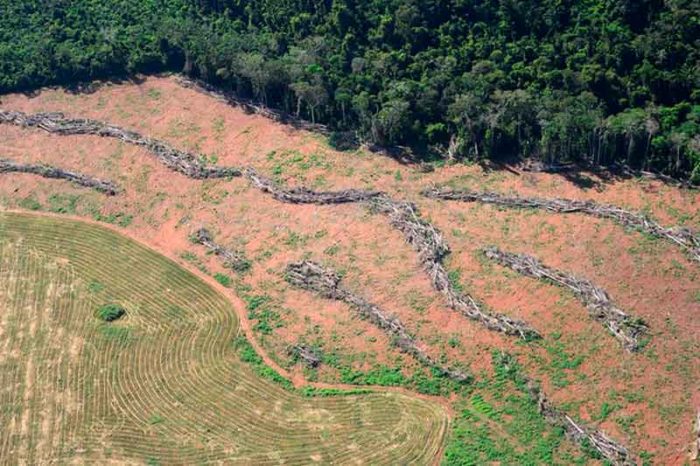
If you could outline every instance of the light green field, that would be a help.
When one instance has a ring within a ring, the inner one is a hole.
[[[239,334],[238,319],[229,301],[211,287],[170,260],[112,231],[76,221],[22,214],[0,213],[0,464],[82,463],[189,464],[220,462],[239,464],[426,464],[432,462],[441,448],[449,418],[439,405],[394,393],[319,397],[305,397],[258,376],[248,364],[241,362],[233,342]],[[128,309],[125,317],[110,324],[97,319],[96,310],[105,303],[117,303]]]

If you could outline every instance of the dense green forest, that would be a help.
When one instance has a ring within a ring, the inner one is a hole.
[[[0,92],[27,90],[51,84],[169,70],[182,71],[265,104],[329,126],[336,136],[350,134],[382,146],[407,145],[425,156],[464,159],[535,157],[551,163],[574,161],[595,165],[621,164],[700,182],[700,0],[159,0],[0,0]]]

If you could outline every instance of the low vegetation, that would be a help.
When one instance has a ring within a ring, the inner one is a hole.
[[[121,318],[125,315],[126,311],[124,308],[116,304],[107,304],[99,308],[98,313],[98,317],[102,320],[106,322],[111,322],[117,320]]]
[[[344,392],[311,387],[295,390],[290,382],[264,363],[240,333],[237,315],[226,298],[170,260],[111,231],[79,222],[20,214],[3,214],[0,241],[0,305],[4,309],[2,357],[19,354],[0,374],[0,382],[10,389],[0,396],[1,412],[0,457],[36,464],[55,462],[120,462],[161,464],[214,462],[263,463],[274,457],[289,463],[306,463],[311,456],[336,461],[346,457],[369,463],[428,463],[440,450],[449,420],[442,406],[395,393]],[[128,326],[114,321],[124,308],[110,303],[99,309],[98,318],[112,323],[96,323],[89,318],[96,298],[113,303],[128,302]],[[22,380],[31,373],[32,384],[11,382]],[[395,436],[396,428],[406,434]]]

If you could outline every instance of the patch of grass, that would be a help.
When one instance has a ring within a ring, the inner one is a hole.
[[[133,219],[133,215],[122,212],[112,213],[104,215],[99,212],[93,213],[93,218],[97,221],[106,222],[104,223],[114,224],[124,228],[128,226],[132,223]]]
[[[147,93],[148,97],[154,100],[158,100],[160,99],[162,95],[161,91],[157,89],[152,88],[147,91]]]
[[[570,384],[570,378],[572,371],[578,368],[586,358],[581,355],[573,355],[565,351],[565,344],[558,340],[562,335],[556,332],[550,335],[553,341],[546,340],[541,343],[551,359],[549,362],[545,361],[538,357],[534,358],[541,364],[546,367],[551,377],[552,382],[555,387],[562,388]]]
[[[97,281],[93,280],[89,282],[87,287],[89,292],[94,294],[104,290],[105,286],[101,283]]]
[[[117,345],[126,346],[132,342],[135,338],[132,331],[129,327],[123,327],[107,325],[100,326],[100,332],[104,338]]]
[[[56,194],[52,194],[48,199],[49,205],[49,209],[51,212],[65,214],[75,214],[79,198],[80,197],[76,195]]]
[[[429,305],[432,300],[428,297],[421,295],[418,291],[412,290],[405,294],[405,301],[408,305],[408,306],[419,314],[425,314]]]
[[[594,421],[603,421],[607,419],[613,412],[620,408],[620,405],[616,403],[612,403],[604,402],[601,406],[600,412],[594,417]]]
[[[150,416],[148,420],[148,424],[153,425],[161,424],[166,421],[165,420],[162,416],[155,414],[151,416]]]
[[[231,277],[228,275],[221,273],[214,273],[214,278],[217,282],[226,287],[231,287],[232,281]]]
[[[449,346],[454,349],[462,345],[458,337],[457,336],[453,336],[448,339],[448,346]]]
[[[253,326],[254,330],[266,335],[271,334],[275,328],[279,328],[283,326],[280,313],[273,307],[270,296],[264,295],[244,295],[243,298],[246,302],[246,307],[248,311],[248,319],[257,321]]]
[[[287,379],[282,376],[273,369],[265,364],[263,360],[257,353],[248,340],[244,337],[237,337],[234,342],[234,346],[238,352],[241,361],[251,365],[256,373],[263,378],[273,382],[289,390],[293,390],[294,387],[290,380]]]
[[[21,208],[34,211],[41,210],[42,206],[37,199],[31,196],[29,196],[22,199],[18,202],[18,206]]]
[[[448,279],[454,290],[458,293],[463,293],[464,289],[461,280],[461,269],[453,269],[448,272]]]
[[[339,251],[341,247],[337,244],[333,244],[335,245],[330,246],[324,250],[324,254],[332,256],[336,255]],[[700,303],[700,292],[698,292],[698,300]]]
[[[284,244],[292,248],[296,248],[305,246],[308,242],[308,236],[299,234],[293,231],[289,231],[286,238],[283,241]]]
[[[338,369],[341,383],[356,385],[400,386],[425,394],[439,396],[444,396],[454,393],[460,393],[469,387],[468,383],[459,383],[448,378],[432,369],[419,368],[410,376],[405,375],[400,365],[392,367],[380,364],[367,371],[356,370],[341,362],[341,357],[335,352],[324,352],[323,359],[325,364]]]
[[[125,315],[126,311],[124,308],[116,304],[111,303],[102,306],[99,308],[97,314],[100,319],[106,322],[111,322],[119,319]]]
[[[216,138],[220,138],[222,137],[225,130],[225,121],[223,117],[219,116],[216,116],[212,121],[212,127],[214,134]]]
[[[199,258],[196,254],[190,251],[185,251],[180,253],[180,257],[187,262],[193,264],[198,270],[207,275],[209,274],[209,270],[207,268]]]
[[[592,456],[586,451],[576,457],[567,450],[568,445],[564,440],[563,429],[551,427],[539,413],[536,400],[530,398],[525,388],[525,383],[520,367],[510,355],[494,352],[493,361],[494,376],[480,381],[472,395],[458,402],[458,414],[453,423],[452,432],[445,452],[444,465],[477,465],[490,463],[522,465],[557,464],[586,464]]]

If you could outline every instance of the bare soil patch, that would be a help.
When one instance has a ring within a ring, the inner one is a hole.
[[[37,179],[27,174],[0,177],[0,203],[6,207],[51,210],[113,222],[143,241],[208,274],[229,274],[233,288],[250,296],[264,296],[277,317],[270,319],[270,333],[257,332],[259,340],[274,360],[300,378],[310,376],[300,366],[290,367],[286,347],[303,337],[336,352],[343,362],[356,370],[367,370],[378,365],[399,366],[408,374],[419,368],[390,344],[388,337],[368,323],[352,318],[348,308],[291,288],[281,277],[286,264],[309,258],[343,273],[343,282],[373,303],[398,317],[430,351],[477,374],[490,371],[491,350],[497,348],[516,354],[532,377],[541,380],[547,396],[569,413],[599,427],[635,451],[648,451],[659,464],[682,463],[693,437],[692,424],[700,396],[700,279],[697,266],[675,247],[603,220],[573,214],[564,216],[542,212],[503,210],[492,206],[440,202],[419,197],[419,191],[433,184],[538,197],[559,197],[600,202],[646,212],[664,224],[700,228],[700,194],[655,182],[631,180],[606,183],[590,173],[593,188],[584,189],[560,176],[542,173],[487,172],[476,166],[446,166],[427,174],[366,152],[340,153],[329,148],[321,137],[248,114],[176,84],[172,78],[149,78],[141,85],[108,85],[91,95],[75,95],[56,90],[44,91],[32,99],[22,95],[3,96],[2,108],[27,112],[54,111],[108,121],[164,140],[176,147],[203,153],[218,165],[249,166],[287,185],[326,190],[360,188],[387,191],[392,197],[414,200],[425,218],[442,230],[452,250],[445,264],[454,282],[495,311],[528,322],[544,336],[542,343],[519,344],[515,338],[490,332],[450,310],[425,275],[413,250],[385,219],[357,205],[324,206],[283,204],[259,192],[244,179],[195,181],[167,170],[142,149],[94,136],[54,136],[0,124],[1,156],[27,163],[46,162],[120,184],[124,194],[110,198],[54,180]],[[483,260],[479,250],[488,245],[538,257],[543,263],[587,278],[610,293],[620,307],[650,324],[651,338],[641,353],[630,355],[597,323],[590,320],[583,305],[568,291],[529,279]],[[202,225],[212,232],[221,246],[241,251],[253,262],[250,272],[237,276],[187,237]],[[315,376],[320,382],[335,383],[341,376],[336,369],[324,366]]]

